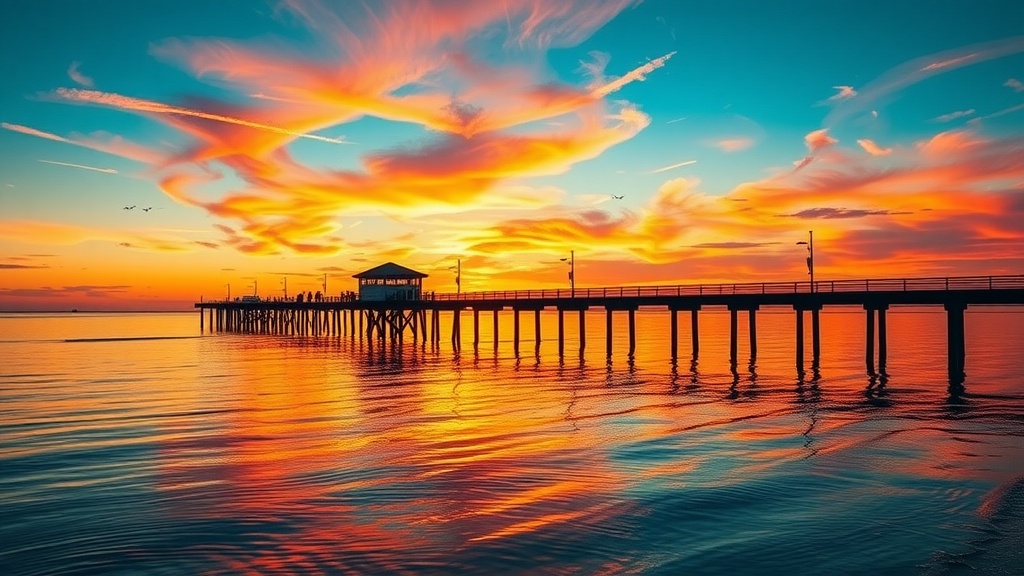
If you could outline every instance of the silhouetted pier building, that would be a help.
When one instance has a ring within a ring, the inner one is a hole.
[[[963,383],[965,359],[964,311],[971,305],[1024,305],[1024,275],[1002,276],[818,281],[812,288],[808,282],[622,287],[576,289],[574,293],[566,289],[499,291],[434,294],[425,299],[421,282],[427,275],[390,263],[356,275],[360,282],[359,298],[333,297],[317,302],[204,302],[194,305],[200,309],[201,328],[206,310],[211,329],[221,331],[276,334],[346,335],[400,341],[408,334],[412,339],[441,345],[440,313],[452,312],[451,344],[454,351],[462,351],[462,312],[469,310],[473,316],[473,350],[479,350],[481,313],[491,312],[494,347],[498,348],[498,312],[508,309],[513,313],[513,352],[520,357],[520,314],[533,312],[535,347],[541,346],[541,310],[554,309],[558,316],[557,341],[559,357],[565,356],[565,313],[578,313],[579,355],[586,349],[586,311],[592,308],[605,309],[606,355],[612,357],[613,314],[626,312],[628,325],[628,354],[632,359],[636,346],[636,311],[643,307],[667,309],[670,313],[671,358],[678,360],[678,313],[689,312],[693,361],[699,354],[699,311],[705,307],[726,307],[730,314],[730,362],[735,368],[738,358],[739,312],[747,313],[750,361],[757,357],[756,312],[763,306],[787,306],[796,312],[795,358],[798,371],[802,374],[805,358],[804,314],[811,314],[811,358],[815,371],[820,363],[820,312],[824,306],[858,305],[866,311],[865,357],[868,374],[884,374],[887,357],[886,311],[893,305],[942,305],[947,313],[948,368],[951,385]]]
[[[360,301],[419,300],[422,295],[422,280],[429,275],[389,262],[352,276],[358,280],[358,293]]]

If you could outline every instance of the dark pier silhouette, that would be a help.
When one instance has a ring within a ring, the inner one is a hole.
[[[473,349],[479,351],[481,312],[491,311],[495,351],[498,347],[498,311],[511,310],[513,318],[513,352],[520,356],[520,313],[533,312],[536,350],[541,344],[540,311],[553,308],[558,314],[558,356],[565,355],[565,313],[578,313],[579,353],[582,357],[586,346],[585,311],[602,307],[606,314],[606,355],[612,357],[613,315],[626,311],[628,319],[628,356],[634,357],[636,346],[635,312],[642,307],[667,309],[670,313],[671,356],[674,363],[678,357],[678,313],[689,311],[693,361],[699,354],[699,311],[705,307],[726,307],[730,314],[730,363],[737,365],[739,312],[747,313],[751,363],[757,356],[756,312],[763,306],[787,306],[796,312],[795,362],[799,373],[804,373],[805,343],[804,326],[805,312],[811,313],[811,366],[816,373],[820,364],[820,312],[824,306],[861,305],[866,313],[865,357],[868,375],[884,375],[887,355],[886,312],[893,305],[943,305],[947,315],[948,370],[951,388],[963,383],[966,360],[965,310],[972,305],[1024,305],[1024,275],[1006,276],[849,280],[809,282],[617,287],[446,293],[378,300],[361,299],[355,293],[313,301],[268,301],[249,298],[232,301],[208,301],[194,304],[200,311],[201,331],[208,320],[210,331],[292,335],[346,335],[401,342],[405,337],[441,346],[440,314],[452,312],[451,344],[456,353],[462,349],[461,319],[463,310],[473,311]]]

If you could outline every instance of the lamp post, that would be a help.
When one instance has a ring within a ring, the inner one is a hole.
[[[288,299],[287,286],[287,276],[284,276],[283,281],[283,296],[286,301]]]
[[[808,255],[806,261],[810,278],[810,292],[815,292],[814,273],[814,264],[813,241],[813,229],[809,233],[809,241],[806,242],[802,241],[795,243],[798,245],[807,245]]]
[[[230,283],[228,283],[226,284],[227,292],[227,300],[225,301],[230,301],[231,299],[231,290]]]
[[[570,258],[561,258],[559,261],[568,262],[570,269],[568,277],[570,282],[570,296],[574,298],[574,250],[569,253],[571,254]]]
[[[456,272],[456,279],[455,279],[457,287],[457,294],[461,294],[461,259],[457,259],[457,267],[449,267],[448,269]]]

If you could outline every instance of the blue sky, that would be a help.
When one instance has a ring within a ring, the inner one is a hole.
[[[802,259],[793,257],[791,240],[815,228],[823,251],[821,273],[837,277],[877,274],[922,275],[1020,273],[1024,43],[1024,7],[1018,2],[527,2],[481,5],[445,2],[321,3],[295,2],[36,2],[19,5],[0,26],[0,147],[0,274],[0,307],[38,306],[78,297],[73,287],[90,285],[113,306],[181,302],[230,278],[293,275],[296,286],[326,272],[343,277],[387,259],[429,271],[444,271],[456,258],[468,263],[463,289],[562,283],[557,258],[571,248],[581,257],[581,280],[595,285],[800,278]],[[142,289],[139,275],[167,289]],[[438,290],[453,281],[439,272]]]

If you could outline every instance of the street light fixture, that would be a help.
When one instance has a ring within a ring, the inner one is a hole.
[[[284,276],[283,281],[283,296],[286,301],[288,299],[287,286],[287,276]]]
[[[453,267],[448,267],[448,270],[455,271],[456,273],[456,277],[455,281],[457,286],[457,294],[461,294],[461,259],[457,259],[457,266]]]
[[[231,299],[231,287],[230,283],[228,283],[226,284],[227,290],[227,300],[225,301],[230,301]]]
[[[570,282],[570,296],[574,298],[574,291],[575,293],[574,284],[574,251],[571,251],[571,255],[570,258],[560,258],[560,261],[564,262],[568,262],[570,269],[568,277]]]
[[[813,241],[813,229],[809,233],[809,241],[806,242],[802,241],[795,243],[798,245],[807,245],[808,255],[806,261],[810,277],[810,292],[815,292],[814,273],[814,264]]]

